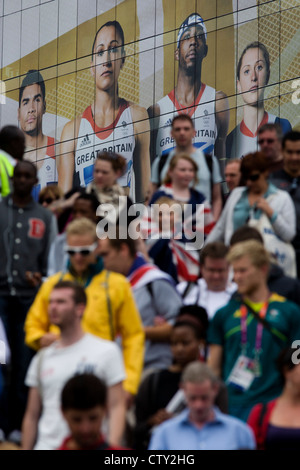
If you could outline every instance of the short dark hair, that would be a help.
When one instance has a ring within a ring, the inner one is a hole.
[[[25,147],[25,135],[22,130],[18,127],[14,125],[6,125],[1,128],[0,133],[0,149],[1,149],[8,152],[6,153],[10,153],[12,144],[13,144],[17,139],[18,143],[24,142],[24,149]],[[11,155],[14,156],[16,155]]]
[[[37,169],[36,165],[32,162],[28,160],[22,160],[18,161],[14,168],[14,174],[20,167],[25,165],[30,166],[33,172],[34,177],[37,177]]]
[[[54,285],[53,290],[56,289],[71,289],[73,292],[73,298],[76,305],[81,304],[87,305],[87,296],[85,290],[81,285],[73,281],[63,280],[61,281],[60,281]]]
[[[80,410],[88,410],[97,406],[105,407],[107,399],[107,387],[104,381],[95,375],[90,373],[84,373],[71,377],[65,384],[61,393],[61,407],[63,411],[71,409]]]
[[[295,142],[300,140],[300,132],[298,131],[288,131],[284,136],[282,140],[282,148],[286,147],[285,146],[286,141],[290,141]]]
[[[260,232],[254,227],[249,226],[247,225],[243,225],[235,230],[232,235],[230,239],[230,246],[232,246],[237,243],[252,239],[256,240],[264,244],[264,241],[262,236]]]
[[[137,244],[136,240],[132,239],[129,235],[125,238],[120,238],[120,228],[118,224],[117,223],[116,237],[114,238],[109,239],[109,242],[111,246],[115,249],[119,251],[122,245],[124,244],[128,247],[130,255],[134,257],[137,253]]]
[[[193,128],[195,127],[193,119],[187,114],[183,113],[184,114],[179,114],[174,117],[171,124],[172,128],[174,127],[174,123],[179,120],[183,121],[183,120],[187,121],[191,124]]]
[[[254,171],[258,171],[258,172],[262,173],[268,170],[270,166],[270,162],[263,152],[253,152],[255,153],[250,153],[246,155],[242,158],[241,165],[241,171],[242,177],[246,180],[249,175]]]
[[[180,307],[177,315],[175,323],[172,328],[176,328],[182,326],[187,326],[194,330],[195,335],[198,340],[206,339],[207,335],[207,331],[209,323],[208,315],[206,309],[200,306],[196,305],[184,305]]]
[[[113,21],[109,21],[102,25],[97,31],[94,38],[92,49],[92,54],[91,56],[93,60],[94,50],[95,44],[98,33],[105,27],[114,27],[116,31],[119,35],[121,37],[122,47],[121,53],[123,55],[125,51],[124,46],[125,42],[124,33],[123,29],[118,21],[114,20]]]
[[[77,200],[82,200],[89,201],[91,204],[93,211],[96,213],[97,210],[99,205],[99,201],[94,192],[89,193],[83,192],[78,196],[74,202],[75,204]]]
[[[205,263],[205,259],[208,257],[215,259],[226,259],[226,257],[228,253],[229,247],[226,245],[221,241],[216,241],[207,244],[204,246],[200,253],[200,265],[202,265]]]
[[[268,83],[270,75],[270,58],[269,53],[265,45],[262,43],[258,41],[254,41],[246,46],[242,52],[237,65],[237,69],[236,73],[238,81],[240,78],[240,71],[242,63],[243,58],[246,52],[250,49],[257,48],[261,50],[263,54],[267,69],[267,75],[266,84]]]
[[[298,350],[297,349],[290,346],[287,346],[281,350],[276,360],[276,366],[280,373],[282,382],[284,385],[285,379],[285,372],[289,370],[292,370],[297,364],[293,362],[292,358],[294,353]]]
[[[32,69],[28,71],[26,75],[22,81],[19,91],[19,107],[20,107],[23,94],[25,88],[29,86],[34,84],[38,84],[40,86],[43,102],[45,102],[45,83],[43,78],[41,74],[38,70],[34,69]]]

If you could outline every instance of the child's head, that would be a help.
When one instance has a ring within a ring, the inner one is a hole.
[[[155,220],[158,224],[160,232],[167,232],[174,233],[175,223],[181,220],[181,216],[182,210],[181,206],[178,202],[171,198],[166,196],[161,196],[163,197],[158,198],[153,205],[154,217]]]
[[[75,375],[66,382],[61,394],[61,409],[64,417],[70,429],[71,437],[76,448],[86,448],[91,447],[98,442],[101,434],[101,425],[106,412],[107,388],[105,383],[99,378],[93,374],[85,373],[79,375]]]

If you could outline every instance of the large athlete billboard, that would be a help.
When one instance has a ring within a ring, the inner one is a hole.
[[[136,201],[144,200],[150,178],[150,166],[156,156],[170,150],[174,144],[170,136],[171,118],[178,113],[188,113],[194,119],[196,131],[194,143],[206,152],[215,154],[222,166],[227,158],[239,158],[257,147],[257,129],[265,122],[279,122],[284,131],[300,126],[299,100],[300,6],[299,0],[280,1],[232,0],[116,0],[112,1],[96,0],[0,1],[1,69],[0,126],[17,123],[26,133],[26,157],[36,163],[39,171],[40,188],[50,183],[58,183],[65,193],[77,184],[84,187],[93,182],[93,167],[99,151],[118,152],[126,158],[127,168],[118,181]],[[191,34],[202,45],[191,52],[188,48]]]

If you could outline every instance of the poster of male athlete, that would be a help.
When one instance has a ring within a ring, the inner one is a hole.
[[[171,150],[174,145],[171,135],[171,121],[176,114],[187,113],[193,120],[195,128],[194,146],[206,152],[213,154],[222,167],[226,158],[240,157],[257,146],[257,129],[264,122],[280,122],[284,129],[299,127],[299,71],[296,65],[299,61],[299,30],[300,8],[298,0],[264,2],[253,0],[117,0],[109,2],[101,0],[0,1],[1,68],[0,73],[0,125],[17,124],[26,134],[26,158],[37,164],[39,181],[37,192],[49,184],[58,184],[64,193],[77,186],[86,187],[94,180],[94,165],[100,152],[119,153],[126,159],[126,169],[116,180],[135,201],[144,201],[150,180],[151,165],[156,157]],[[255,83],[251,84],[250,71],[254,71]]]

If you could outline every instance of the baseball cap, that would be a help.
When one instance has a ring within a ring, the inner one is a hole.
[[[198,14],[196,13],[192,13],[194,14],[189,15],[180,26],[177,38],[177,46],[179,49],[179,43],[182,36],[186,30],[190,27],[195,25],[199,25],[202,27],[205,37],[205,42],[207,39],[207,30],[205,26],[203,18]]]

